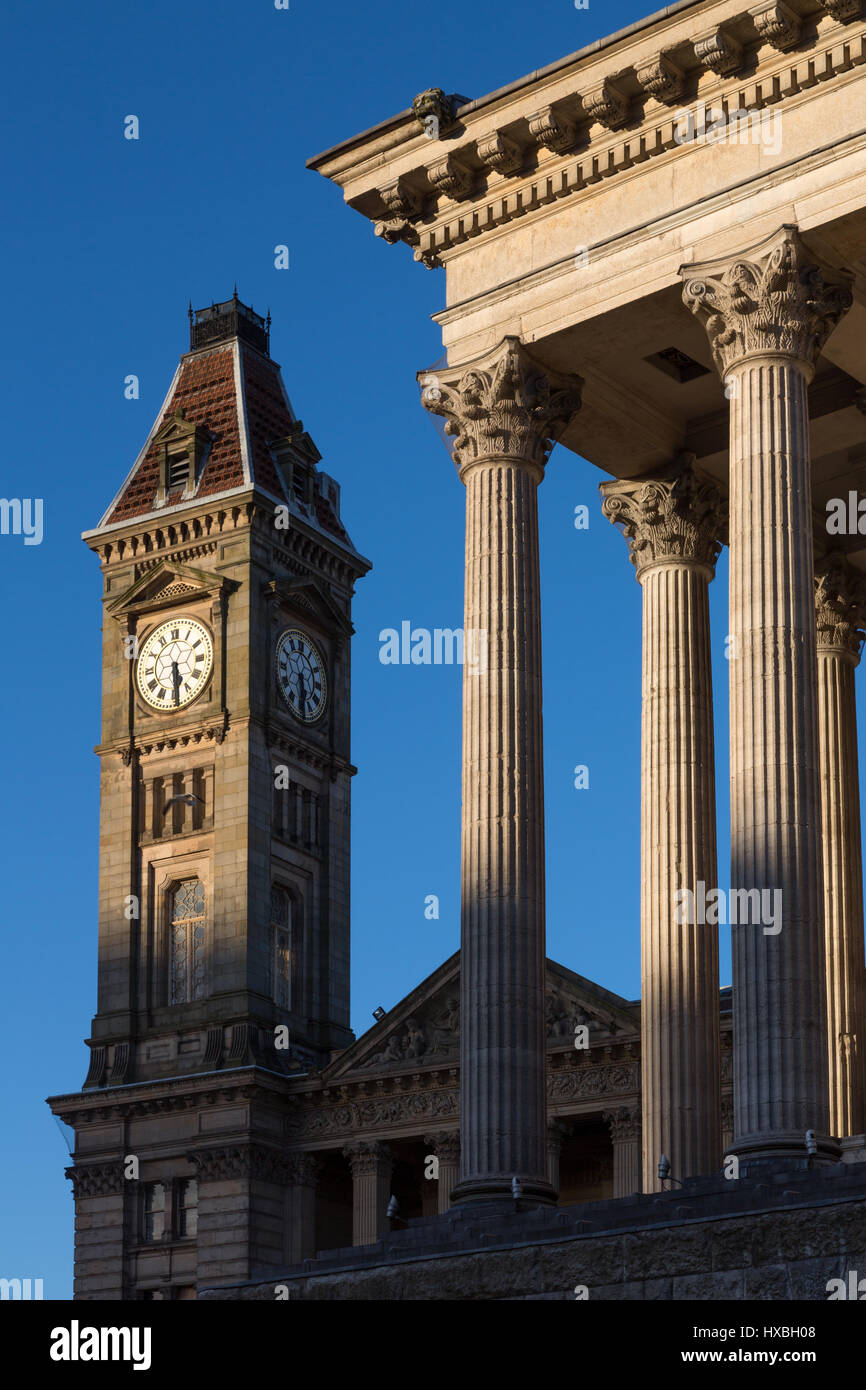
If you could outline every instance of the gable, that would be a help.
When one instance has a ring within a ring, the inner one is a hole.
[[[459,1064],[459,977],[460,955],[459,950],[394,1008],[383,1019],[333,1060],[322,1073],[329,1083],[358,1074],[379,1075],[421,1067]],[[573,1047],[575,1026],[588,1026],[590,1047],[636,1033],[640,1027],[636,1006],[548,959],[546,963],[545,1019],[547,1050]]]
[[[108,607],[113,616],[150,610],[171,604],[182,598],[190,600],[205,598],[229,587],[234,588],[236,584],[222,576],[169,560],[164,560],[143,575]]]

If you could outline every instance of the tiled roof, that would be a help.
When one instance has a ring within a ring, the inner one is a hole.
[[[156,515],[182,501],[182,489],[170,494],[159,508],[156,504],[160,465],[159,432],[181,408],[185,421],[199,426],[211,437],[193,500],[208,498],[245,485],[254,485],[296,512],[309,516],[307,509],[286,494],[283,477],[267,444],[288,435],[296,421],[287,398],[277,364],[236,337],[213,346],[193,351],[183,357],[161,413],[155,422],[142,453],[99,526],[109,526],[149,515]],[[348,537],[338,518],[338,507],[316,491],[314,521],[325,530],[347,542]]]

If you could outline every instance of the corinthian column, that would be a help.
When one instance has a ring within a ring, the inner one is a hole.
[[[864,1101],[864,958],[863,887],[854,671],[860,659],[866,621],[866,580],[840,557],[832,554],[820,565],[816,578],[819,738],[823,854],[831,1133],[838,1137],[862,1133],[866,1124]]]
[[[641,822],[642,1102],[643,1190],[659,1191],[658,1164],[662,1152],[670,1159],[673,1175],[680,1180],[717,1171],[721,1162],[719,1004],[717,918],[708,924],[696,908],[717,885],[713,724],[708,589],[720,548],[723,520],[721,499],[714,484],[697,480],[688,455],[659,479],[602,483],[603,513],[624,530],[643,595]]]
[[[424,407],[446,419],[445,433],[454,440],[453,458],[466,489],[466,532],[464,646],[467,653],[463,685],[460,1092],[461,1176],[451,1195],[452,1203],[510,1198],[512,1178],[518,1177],[524,1198],[553,1203],[556,1194],[547,1178],[544,1007],[545,934],[541,655],[537,491],[552,445],[579,405],[579,379],[555,376],[537,365],[515,337],[507,337],[491,354],[464,366],[420,375]]]
[[[732,928],[734,1037],[734,1151],[742,1159],[781,1158],[794,1165],[806,1161],[804,1133],[815,1131],[818,1158],[836,1159],[839,1149],[830,1138],[821,847],[816,640],[807,387],[824,342],[852,299],[844,277],[819,267],[793,227],[786,227],[739,258],[683,267],[685,304],[703,321],[730,401],[730,598],[731,890],[748,909]]]
[[[355,1140],[344,1147],[343,1154],[349,1161],[353,1183],[353,1245],[373,1244],[388,1228],[387,1209],[393,1162],[392,1152],[387,1145],[378,1142]]]

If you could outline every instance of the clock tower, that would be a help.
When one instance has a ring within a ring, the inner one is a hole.
[[[341,519],[339,485],[319,467],[320,455],[290,403],[269,347],[270,323],[242,303],[235,297],[190,313],[190,343],[143,449],[98,526],[83,537],[101,561],[104,584],[97,1014],[91,1027],[89,1065],[81,1094],[54,1098],[50,1105],[75,1129],[76,1297],[193,1297],[197,1283],[283,1265],[292,1253],[291,1192],[280,1140],[293,1079],[321,1066],[354,1038],[349,1028],[350,643],[353,585],[371,567],[353,545]]]

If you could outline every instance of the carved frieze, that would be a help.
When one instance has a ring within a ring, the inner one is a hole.
[[[548,1100],[552,1102],[573,1099],[599,1098],[609,1094],[636,1092],[639,1085],[639,1069],[637,1064],[626,1062],[604,1066],[591,1066],[575,1067],[553,1072],[548,1076]]]
[[[425,1061],[456,1054],[459,1044],[459,1003],[456,993],[423,1009],[408,1019],[388,1037],[385,1047],[361,1064],[362,1068],[389,1066]]]
[[[297,1110],[286,1119],[286,1135],[292,1138],[310,1139],[360,1131],[368,1131],[390,1126],[395,1127],[417,1122],[419,1126],[431,1120],[456,1118],[458,1111],[458,1092],[454,1089],[396,1094],[375,1098],[348,1101],[334,1105],[323,1105]]]
[[[124,1172],[122,1162],[117,1161],[112,1163],[78,1164],[65,1168],[65,1175],[72,1181],[75,1200],[99,1197],[120,1195],[124,1189]]]
[[[255,1179],[284,1185],[294,1181],[297,1173],[296,1156],[258,1144],[238,1144],[199,1150],[189,1155],[197,1173],[198,1179],[203,1182],[243,1179]]]
[[[851,275],[820,266],[805,246],[795,227],[786,227],[753,250],[748,258],[709,262],[683,267],[685,303],[705,325],[719,373],[723,376],[748,356],[783,354],[814,366],[827,338],[852,302]]]

